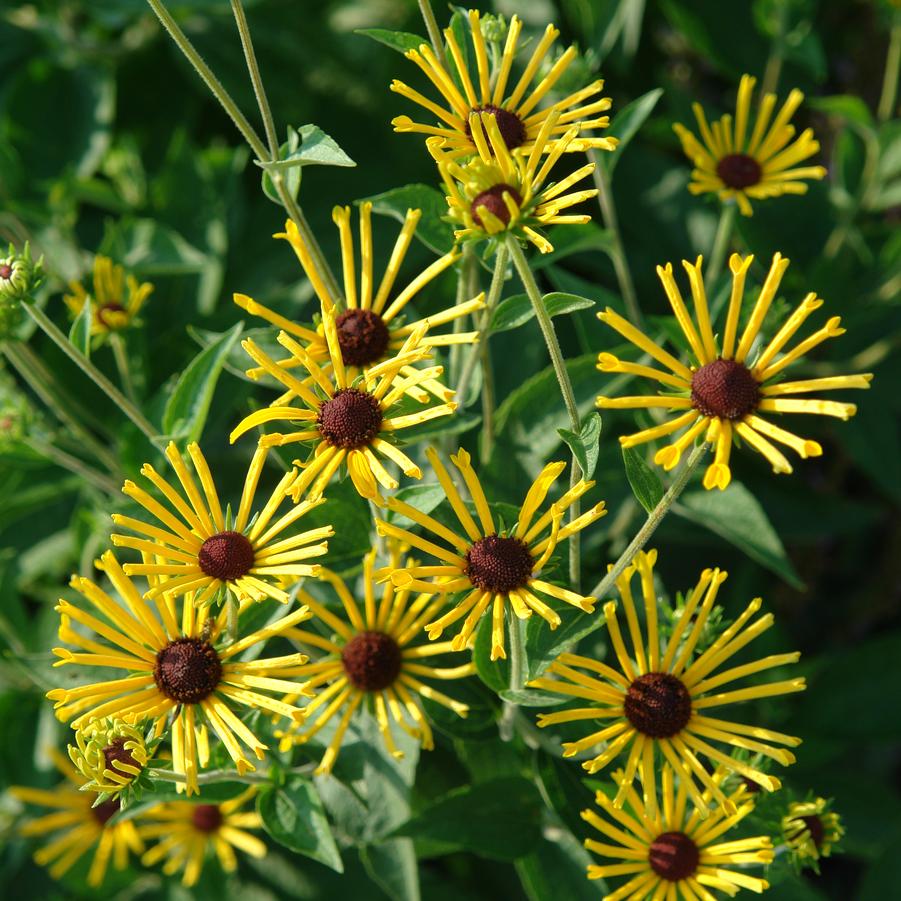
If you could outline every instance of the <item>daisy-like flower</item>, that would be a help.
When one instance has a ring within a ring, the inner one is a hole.
[[[136,725],[112,718],[102,718],[88,723],[76,731],[76,745],[68,745],[68,755],[86,781],[81,788],[109,796],[114,796],[130,786],[140,776],[147,764],[150,754],[141,729]]]
[[[808,186],[802,179],[822,179],[827,173],[823,166],[797,166],[817,153],[820,146],[809,127],[795,139],[796,130],[789,122],[803,100],[803,92],[793,89],[774,119],[777,96],[769,92],[762,97],[754,119],[751,115],[751,98],[756,79],[749,75],[743,75],[739,86],[735,117],[727,114],[709,126],[701,104],[693,103],[693,110],[697,121],[700,139],[678,122],[673,126],[687,156],[695,167],[689,189],[693,194],[717,193],[721,200],[734,200],[744,216],[752,215],[751,201],[788,194],[805,194]]]
[[[265,843],[249,831],[262,828],[261,818],[255,811],[243,809],[246,802],[255,795],[256,789],[252,788],[238,796],[218,804],[193,803],[188,801],[163,803],[155,806],[140,815],[138,833],[141,838],[159,841],[142,856],[144,866],[153,866],[165,859],[162,871],[169,877],[183,870],[182,881],[187,888],[197,884],[206,859],[215,854],[225,872],[234,872],[237,867],[235,848],[256,858],[263,858],[268,850]]]
[[[336,330],[343,363],[349,379],[396,354],[411,334],[423,324],[430,330],[482,309],[484,305],[484,293],[470,300],[419,320],[402,322],[404,310],[426,286],[459,258],[459,250],[453,250],[432,263],[391,299],[397,277],[421,216],[421,210],[408,210],[387,267],[377,288],[374,279],[372,242],[371,201],[360,204],[359,236],[360,268],[358,289],[350,208],[337,206],[333,210],[333,219],[340,233],[346,309],[339,313],[336,309],[337,302],[319,276],[308,246],[291,220],[286,221],[286,232],[275,236],[289,240],[320,301],[322,311],[336,311]],[[329,364],[329,351],[322,327],[302,326],[268,309],[245,295],[235,294],[234,299],[238,306],[278,327],[302,342],[310,358]],[[434,378],[406,388],[408,395],[421,402],[429,401],[429,393],[445,401],[452,400],[453,392]],[[427,332],[420,343],[429,347],[471,343],[478,339],[478,331],[433,335]],[[416,369],[406,364],[398,371],[397,380],[416,375]],[[288,369],[302,365],[296,357],[290,356],[277,362]],[[266,374],[262,367],[247,370],[252,379]],[[295,395],[289,391],[281,400],[287,404]]]
[[[504,532],[498,528],[468,453],[461,448],[451,460],[464,480],[476,510],[478,522],[472,517],[449,473],[431,447],[426,454],[460,524],[463,535],[454,532],[430,516],[396,498],[388,498],[387,509],[408,517],[441,543],[420,536],[391,523],[376,519],[379,533],[415,547],[441,562],[437,565],[412,564],[401,568],[387,567],[379,572],[380,580],[389,580],[398,588],[445,594],[466,592],[450,611],[425,625],[430,640],[437,640],[447,627],[465,617],[462,627],[449,645],[455,652],[465,649],[480,618],[491,609],[492,637],[491,659],[506,658],[504,628],[507,604],[519,619],[528,619],[534,611],[554,629],[561,623],[561,617],[541,596],[559,599],[587,613],[593,612],[595,600],[541,579],[541,571],[559,544],[607,513],[603,501],[569,523],[562,524],[565,511],[595,484],[582,479],[538,516],[549,490],[566,467],[563,462],[549,463],[537,477],[523,501],[517,522]]]
[[[489,112],[471,118],[471,131],[477,155],[464,165],[457,162],[454,154],[444,149],[443,139],[428,139],[428,149],[435,159],[448,192],[449,217],[460,226],[454,233],[459,240],[483,239],[509,232],[529,241],[543,253],[552,251],[554,246],[536,229],[562,223],[584,224],[591,219],[588,215],[566,214],[562,211],[597,195],[595,188],[567,193],[571,187],[592,173],[595,164],[589,162],[559,182],[546,183],[552,169],[562,154],[576,142],[577,129],[572,128],[551,145],[550,140],[557,118],[557,113],[551,114],[544,122],[529,153],[507,150],[496,114]]]
[[[609,126],[610,99],[600,96],[605,82],[598,80],[558,101],[538,109],[541,102],[563,75],[578,53],[573,45],[567,49],[536,84],[536,75],[555,43],[560,30],[549,24],[515,86],[510,89],[510,76],[523,24],[515,15],[511,20],[497,69],[491,66],[478,10],[470,10],[468,16],[479,85],[473,84],[464,53],[450,28],[444,31],[447,47],[455,68],[454,74],[440,62],[428,43],[404,54],[420,68],[441,96],[441,103],[436,103],[397,79],[391,83],[391,90],[411,100],[433,115],[439,125],[417,123],[405,115],[391,120],[395,130],[441,137],[455,158],[475,153],[472,120],[485,112],[495,114],[506,148],[531,151],[550,116],[557,115],[550,137],[556,139],[573,126],[580,138],[567,144],[570,152],[592,148],[612,150],[618,142],[613,138],[592,136],[590,130]],[[455,79],[458,74],[463,90],[459,89]]]
[[[90,304],[92,312],[91,335],[120,331],[134,324],[140,311],[155,287],[150,283],[141,283],[131,274],[126,275],[123,267],[114,263],[107,256],[97,255],[95,259],[93,269],[93,291],[89,292],[81,282],[69,282],[70,294],[65,294],[63,298],[73,317],[78,317],[86,303]]]
[[[84,605],[61,600],[55,609],[61,614],[60,639],[78,649],[54,648],[58,666],[67,664],[128,670],[128,676],[48,692],[59,719],[79,730],[93,720],[110,715],[126,721],[151,720],[157,738],[170,726],[173,771],[184,776],[188,794],[198,792],[197,771],[209,762],[208,724],[221,740],[241,774],[255,769],[240,746],[245,745],[262,761],[267,748],[235,713],[235,706],[266,710],[299,722],[303,711],[267,694],[302,693],[302,685],[283,677],[308,659],[301,654],[241,661],[239,655],[311,617],[304,606],[260,629],[233,641],[225,631],[227,609],[223,609],[215,619],[202,619],[189,593],[181,598],[181,618],[171,593],[157,595],[153,604],[144,599],[109,550],[101,558],[102,567],[121,600],[120,604],[88,578],[73,577],[72,586],[83,597]],[[103,643],[74,630],[72,620],[107,641]]]
[[[790,803],[788,810],[781,823],[783,837],[798,862],[803,865],[808,863],[815,866],[821,857],[828,857],[831,853],[833,846],[839,842],[845,832],[839,815],[831,809],[831,801],[818,797],[811,801]]]
[[[390,581],[381,591],[380,599],[373,571],[376,553],[373,549],[364,559],[362,605],[347,584],[335,573],[323,569],[321,578],[330,583],[345,613],[341,617],[301,589],[299,598],[331,634],[329,638],[310,630],[290,629],[285,636],[323,652],[321,657],[295,670],[295,677],[303,679],[307,692],[327,685],[305,706],[306,722],[281,734],[283,750],[306,742],[334,718],[339,723],[316,772],[330,773],[340,751],[341,743],[355,710],[363,705],[371,705],[388,752],[401,758],[392,734],[392,723],[419,741],[424,749],[434,749],[433,735],[418,695],[442,705],[465,718],[469,708],[428,684],[429,680],[455,680],[475,673],[473,662],[454,667],[430,666],[428,659],[451,651],[451,642],[431,643],[422,639],[423,627],[444,604],[444,597],[430,593],[413,595],[408,588],[396,589]],[[392,569],[402,570],[413,565],[393,542],[389,555]]]
[[[125,574],[166,577],[151,588],[146,596],[192,592],[196,603],[202,607],[231,590],[240,601],[272,598],[286,604],[291,596],[275,582],[317,575],[320,566],[306,562],[327,552],[327,541],[334,533],[332,527],[322,527],[279,538],[288,528],[325,500],[318,499],[296,504],[276,519],[277,512],[297,474],[296,469],[285,474],[262,509],[252,513],[255,495],[268,451],[264,446],[257,449],[248,469],[236,517],[232,520],[230,510],[224,515],[211,472],[198,445],[192,442],[187,448],[200,488],[183,460],[175,444],[170,442],[165,453],[181,485],[181,492],[147,463],[140,472],[156,487],[170,505],[170,509],[132,481],[126,481],[122,491],[143,507],[156,521],[154,525],[122,514],[112,514],[113,523],[140,536],[112,534],[113,545],[137,550],[152,557],[140,563],[125,563]]]
[[[727,833],[754,810],[752,796],[741,787],[730,795],[731,814],[719,809],[704,820],[697,810],[688,813],[686,784],[681,780],[675,788],[672,772],[664,768],[661,774],[661,791],[658,797],[654,770],[650,769],[643,801],[630,786],[624,807],[617,807],[601,790],[596,793],[596,804],[608,815],[604,818],[590,809],[581,812],[582,818],[602,834],[605,840],[585,839],[587,849],[615,863],[588,866],[588,879],[628,876],[628,881],[603,897],[605,901],[715,901],[711,888],[733,897],[742,888],[761,893],[769,887],[767,880],[746,873],[748,867],[770,864],[775,856],[769,835],[729,840]],[[727,773],[720,768],[710,779],[715,785],[721,784]]]
[[[591,774],[600,771],[622,752],[629,753],[614,805],[621,807],[640,766],[647,772],[653,771],[656,751],[675,772],[704,816],[710,799],[727,808],[731,805],[698,756],[749,778],[769,792],[780,788],[780,781],[716,748],[715,743],[756,752],[787,766],[795,761],[794,754],[773,744],[797,747],[800,739],[752,725],[711,717],[707,711],[744,701],[800,691],[806,687],[802,677],[721,691],[723,686],[771,668],[797,663],[799,652],[774,655],[722,670],[723,664],[773,624],[773,614],[766,614],[747,625],[762,605],[758,597],[703,653],[696,653],[698,639],[707,622],[720,586],[728,574],[717,569],[703,571],[664,647],[661,642],[653,569],[657,552],[640,552],[616,582],[626,617],[633,651],[630,655],[623,640],[615,600],[604,605],[604,614],[619,669],[592,659],[568,653],[560,655],[544,676],[528,684],[532,687],[590,702],[584,706],[539,716],[539,727],[586,720],[602,722],[604,727],[564,746],[564,756],[569,757],[603,745],[601,752],[581,765]],[[647,638],[642,636],[630,582],[639,574]],[[698,782],[708,790],[709,798],[702,795]]]
[[[53,837],[33,857],[40,866],[49,866],[50,875],[58,880],[87,853],[94,849],[93,857],[87,879],[89,886],[96,887],[103,883],[111,860],[116,871],[127,868],[129,852],[141,853],[144,847],[132,821],[108,822],[119,811],[120,803],[116,797],[93,806],[98,796],[79,790],[84,780],[61,752],[49,748],[51,759],[66,781],[52,791],[21,786],[13,786],[9,792],[21,802],[55,810],[54,812],[25,823],[20,831],[23,836]]]
[[[401,369],[430,356],[431,348],[422,344],[428,326],[423,322],[407,337],[398,354],[370,368],[354,383],[344,365],[337,329],[335,309],[322,314],[331,370],[321,366],[299,342],[282,331],[277,341],[296,358],[310,378],[312,385],[294,375],[290,368],[273,360],[249,338],[242,345],[255,362],[297,397],[304,406],[285,406],[282,397],[245,417],[231,433],[231,442],[250,429],[271,422],[301,422],[302,431],[264,434],[260,444],[268,446],[302,442],[315,444],[307,461],[294,461],[303,470],[289,487],[296,500],[304,491],[311,498],[318,498],[341,464],[345,462],[357,492],[366,499],[380,500],[379,485],[391,491],[399,486],[397,480],[386,470],[379,457],[393,461],[407,475],[418,479],[423,476],[419,467],[390,440],[396,432],[454,412],[457,403],[437,404],[409,414],[396,410],[409,388],[439,377],[443,372],[441,365],[413,370],[412,374],[398,379]]]
[[[597,406],[608,409],[660,408],[680,414],[665,423],[619,438],[623,447],[630,447],[684,430],[673,443],[657,451],[653,461],[669,470],[676,466],[683,453],[698,437],[715,444],[715,459],[704,474],[704,488],[726,489],[731,479],[729,461],[732,444],[741,439],[767,459],[776,473],[792,473],[792,465],[770,441],[780,442],[805,458],[822,455],[822,446],[785,430],[759,414],[805,413],[831,416],[846,420],[856,412],[856,405],[834,401],[793,397],[814,392],[868,387],[873,374],[827,377],[796,381],[780,381],[786,368],[825,340],[844,334],[839,316],[831,317],[822,328],[786,349],[807,318],[824,303],[811,291],[766,343],[760,340],[767,315],[789,262],[777,252],[742,333],[738,333],[747,272],[754,258],[733,254],[729,262],[733,278],[731,296],[721,341],[713,334],[699,256],[695,264],[682,261],[690,281],[695,314],[694,323],[673,276],[672,264],[656,268],[676,318],[690,348],[692,360],[686,366],[609,307],[599,318],[669,371],[624,361],[609,353],[600,353],[598,367],[602,372],[625,373],[653,379],[669,390],[655,395],[614,398],[598,397]]]

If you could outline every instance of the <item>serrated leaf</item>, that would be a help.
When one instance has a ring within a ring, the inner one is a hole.
[[[500,332],[516,328],[534,318],[535,311],[527,295],[521,294],[503,300],[495,310],[491,324],[491,332]],[[542,301],[549,316],[554,317],[594,306],[594,301],[577,295],[560,292],[553,292],[543,296]]]
[[[454,245],[453,227],[442,219],[447,213],[447,201],[442,193],[429,185],[415,183],[392,189],[381,194],[363,198],[357,202],[370,201],[373,205],[373,211],[378,214],[387,215],[403,223],[408,209],[419,209],[422,214],[414,235],[423,243],[438,254],[446,254]]]
[[[291,850],[316,860],[339,873],[344,871],[343,863],[328,822],[319,794],[311,781],[295,775],[284,786],[265,789],[258,798],[257,807],[265,830],[273,839]]]
[[[428,43],[426,39],[418,35],[408,32],[377,28],[357,29],[353,33],[368,37],[403,54],[410,50],[418,49],[424,43]]]
[[[725,491],[694,491],[683,494],[678,505],[674,508],[678,514],[711,530],[739,548],[751,558],[779,575],[795,588],[802,589],[804,585],[787,555],[781,540],[758,501],[743,484],[733,481]]]
[[[558,429],[558,434],[571,449],[579,464],[585,479],[590,479],[595,470],[599,453],[599,443],[602,426],[601,416],[596,412],[590,414],[583,423],[579,435],[567,429]]]
[[[663,496],[664,490],[660,477],[654,469],[649,466],[641,454],[635,448],[623,447],[622,452],[626,475],[634,495],[646,512],[650,513],[657,505]]]
[[[620,141],[613,151],[602,151],[598,154],[608,173],[612,173],[626,147],[642,125],[650,115],[663,93],[663,88],[656,88],[629,103],[613,117],[610,126],[604,133],[604,137],[616,137]]]
[[[227,358],[243,329],[243,323],[239,323],[222,335],[220,339],[199,353],[181,375],[166,405],[163,416],[163,432],[175,438],[187,441],[198,440],[203,430],[217,382]]]
[[[81,310],[73,322],[68,335],[70,343],[87,358],[90,358],[90,349],[91,327],[93,319],[93,312],[91,302],[86,298]]]

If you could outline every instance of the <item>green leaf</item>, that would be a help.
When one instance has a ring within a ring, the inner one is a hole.
[[[602,228],[593,221],[582,224],[564,224],[556,226],[553,233],[554,239],[554,249],[550,253],[537,255],[529,262],[533,271],[539,271],[557,263],[565,258],[578,253],[612,253],[614,244],[612,231]]]
[[[225,362],[243,327],[243,323],[238,323],[231,329],[222,335],[219,340],[199,353],[181,375],[166,405],[163,416],[163,432],[184,441],[194,441],[199,439],[206,421],[215,388]]]
[[[557,706],[569,700],[564,696],[538,690],[528,689],[517,690],[509,689],[504,689],[498,693],[502,700],[523,707],[536,707]]]
[[[200,273],[208,264],[207,255],[190,243],[177,231],[151,218],[132,219],[117,225],[105,236],[103,248],[106,253],[121,261],[127,269],[139,271],[142,276],[181,275]]]
[[[865,102],[859,97],[851,95],[835,95],[823,97],[813,97],[808,100],[808,105],[825,113],[833,115],[860,126],[865,129],[872,129],[874,124],[871,113]]]
[[[804,585],[787,555],[782,542],[759,503],[743,484],[733,481],[725,491],[697,491],[685,493],[673,510],[681,516],[707,528],[741,549],[747,556],[781,576],[787,583],[798,589],[803,589]]]
[[[417,860],[413,842],[410,838],[399,838],[361,848],[360,857],[366,871],[375,883],[381,888],[395,901],[419,901],[421,894],[419,885]]]
[[[410,50],[418,49],[427,40],[413,33],[377,28],[369,29],[356,29],[353,33],[366,36],[403,54]]]
[[[540,829],[542,801],[533,783],[521,777],[504,777],[456,789],[426,807],[396,830],[395,835],[411,836],[449,852],[461,850],[496,860],[511,861],[530,853],[540,840]]]
[[[552,898],[559,898],[568,901],[597,901],[601,895],[597,881],[585,879],[586,868],[593,860],[575,837],[567,830],[554,830],[553,837],[541,841],[533,852],[514,863],[516,870],[529,901],[545,901]],[[582,804],[587,807],[590,797],[587,792]]]
[[[641,453],[634,448],[622,447],[622,454],[627,478],[635,496],[646,512],[650,513],[657,505],[663,496],[664,489],[658,474],[652,467],[648,465]]]
[[[390,190],[380,194],[363,198],[357,202],[370,201],[373,205],[373,211],[378,214],[389,216],[401,222],[405,219],[407,211],[411,209],[419,209],[422,214],[415,233],[416,237],[429,248],[439,254],[446,254],[454,245],[453,227],[442,218],[447,215],[447,201],[442,193],[429,185],[414,183]]]
[[[596,467],[599,451],[599,443],[602,426],[602,421],[599,413],[593,412],[585,419],[578,435],[568,429],[558,429],[558,434],[571,449],[579,464],[585,479],[590,479]]]
[[[526,637],[526,653],[529,665],[528,680],[530,681],[539,677],[561,653],[571,651],[581,639],[602,627],[605,622],[603,615],[599,612],[592,614],[583,613],[567,605],[567,611],[562,614],[564,622],[555,630],[550,630],[545,622],[537,617],[532,617],[528,623]]]
[[[257,807],[267,833],[276,841],[294,851],[318,861],[340,873],[345,869],[332,833],[319,795],[312,782],[304,778],[294,776],[283,787],[275,787],[264,790],[259,797]]]
[[[503,300],[497,307],[492,318],[491,332],[500,332],[516,328],[534,318],[535,311],[527,295],[521,294]],[[543,296],[542,301],[549,316],[554,317],[594,306],[594,301],[573,294],[554,292]]]
[[[604,133],[604,137],[615,137],[619,139],[617,147],[612,151],[600,151],[599,155],[608,173],[612,173],[622,153],[636,133],[652,112],[663,93],[663,88],[656,88],[632,101],[616,114],[612,120],[610,126]]]
[[[473,661],[476,667],[476,673],[485,685],[493,691],[499,693],[508,688],[510,683],[509,668],[509,660],[501,658],[493,662],[490,658],[492,639],[492,618],[489,610],[482,618],[476,630],[476,637],[473,649]]]
[[[90,358],[90,351],[91,327],[93,319],[92,303],[86,299],[78,315],[73,322],[68,335],[70,343],[87,358]]]
[[[427,514],[432,512],[446,497],[446,493],[439,483],[407,485],[395,492],[394,497],[421,512]],[[386,520],[403,528],[409,528],[415,525],[412,520],[402,514],[389,510],[385,514]]]

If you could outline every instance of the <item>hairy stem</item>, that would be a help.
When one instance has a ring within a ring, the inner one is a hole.
[[[114,358],[120,381],[123,390],[132,403],[137,403],[126,350],[122,336],[113,332],[110,336],[110,344],[113,351]]]
[[[445,52],[444,44],[441,31],[436,19],[430,0],[419,0],[419,7],[434,51],[439,61],[446,67],[447,63]]]

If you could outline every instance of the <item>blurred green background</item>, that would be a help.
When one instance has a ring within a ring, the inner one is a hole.
[[[724,3],[719,0],[513,0],[489,7],[541,29],[551,20],[584,51],[584,70],[599,67],[615,110],[657,87],[664,94],[615,169],[614,195],[642,308],[651,318],[668,313],[653,266],[709,252],[718,216],[717,204],[688,194],[689,167],[669,126],[690,120],[693,99],[712,112],[728,111],[740,76],[780,65],[779,93],[798,86],[809,96],[795,123],[815,127],[830,176],[806,195],[758,204],[753,218],[739,222],[736,243],[766,262],[777,249],[792,260],[782,294],[791,305],[816,290],[849,330],[810,361],[806,371],[876,372],[872,390],[853,398],[860,410],[850,423],[804,421],[797,426],[824,445],[824,457],[798,463],[794,475],[775,478],[757,454],[734,454],[734,476],[745,488],[730,494],[728,511],[717,497],[690,492],[655,536],[660,571],[672,591],[687,588],[706,565],[731,571],[722,596],[730,614],[761,594],[778,622],[755,650],[799,648],[810,688],[768,709],[767,722],[805,739],[788,779],[795,790],[833,797],[848,830],[841,854],[822,862],[822,875],[773,887],[770,898],[885,900],[901,894],[901,520],[901,357],[896,353],[901,332],[901,121],[876,122],[893,6],[871,0],[761,0]],[[60,291],[88,271],[94,252],[107,253],[156,285],[139,329],[127,335],[138,391],[157,420],[173,385],[203,344],[244,318],[229,298],[238,290],[291,315],[310,316],[310,291],[288,246],[271,240],[285,216],[260,190],[260,175],[232,125],[140,0],[16,3],[0,1],[0,239],[30,242],[47,263],[46,310],[65,330],[69,326]],[[435,170],[418,137],[393,134],[389,119],[412,108],[386,89],[392,78],[415,79],[411,63],[354,30],[374,27],[425,33],[413,0],[248,0],[246,8],[278,129],[314,122],[337,141],[358,167],[306,169],[299,199],[328,256],[338,253],[330,208],[412,182],[435,183]],[[112,503],[17,439],[19,425],[55,439],[58,427],[9,374],[2,383],[0,465],[0,790],[10,784],[53,784],[41,746],[58,734],[43,693],[55,677],[48,651],[56,643],[53,605],[72,570],[87,571],[106,541]],[[492,339],[502,431],[486,480],[503,500],[517,503],[538,459],[562,452],[553,427],[566,425],[537,329],[531,324]],[[246,865],[228,882],[210,865],[194,897],[386,898],[351,853],[342,880],[315,862],[274,849],[264,865]],[[424,899],[556,897],[533,871],[543,860],[537,851],[514,865],[463,852],[424,857],[420,864]],[[80,889],[76,878],[56,887],[30,860],[29,847],[13,837],[13,807],[5,800],[0,807],[0,882],[9,897],[186,897],[184,889],[145,871],[112,879],[99,894]],[[605,415],[597,489],[613,514],[585,542],[585,576],[594,583],[640,521],[615,439],[630,422],[612,412]],[[171,3],[182,26],[253,122],[256,107],[226,0]],[[236,488],[250,450],[228,447],[227,432],[247,409],[252,390],[239,376],[240,350],[234,352],[215,395],[201,443],[215,471]],[[423,754],[413,797],[414,809],[438,793],[503,770],[477,738],[444,737],[435,753]],[[545,290],[568,290],[621,309],[611,262],[600,250],[568,253],[562,236],[557,254],[540,269]],[[573,374],[584,407],[605,383],[589,358],[614,340],[589,310],[556,320],[567,356],[585,358]],[[42,335],[30,344],[79,401],[103,421],[119,423],[116,413]],[[361,512],[347,497],[346,527],[333,545],[332,564],[352,568],[367,544]],[[146,454],[140,436],[124,426],[115,437],[123,474],[133,476]],[[424,309],[446,305],[455,289],[451,275],[429,290]],[[405,268],[411,273],[435,257],[430,248],[415,242]],[[399,226],[379,218],[378,246],[389,246]],[[108,347],[93,357],[100,368],[114,372]],[[586,881],[572,897],[597,897],[597,888]],[[474,447],[477,429],[460,437]]]

